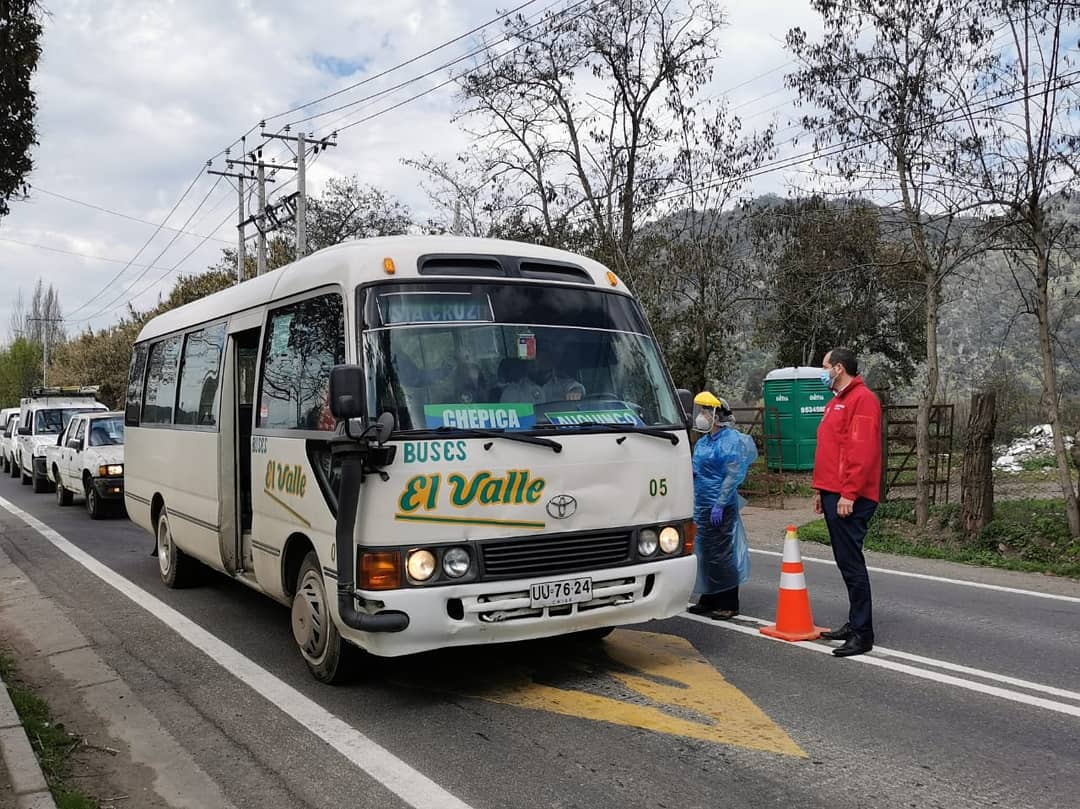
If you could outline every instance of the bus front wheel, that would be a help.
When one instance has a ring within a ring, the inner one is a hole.
[[[165,507],[163,507],[158,518],[157,533],[157,554],[161,579],[166,586],[176,589],[189,586],[193,583],[197,572],[195,569],[196,561],[177,548],[173,540]]]
[[[312,675],[322,683],[341,683],[346,677],[349,646],[342,638],[333,620],[323,575],[315,551],[309,551],[302,564],[297,579],[291,610],[291,623],[293,634],[299,650]]]

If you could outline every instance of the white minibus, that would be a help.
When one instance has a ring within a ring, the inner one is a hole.
[[[200,562],[290,606],[294,640],[315,678],[330,682],[343,676],[343,656],[354,647],[385,657],[449,646],[523,640],[568,633],[601,638],[613,626],[669,617],[685,609],[695,576],[690,449],[684,393],[675,389],[641,309],[620,278],[592,260],[559,250],[507,241],[407,235],[347,242],[156,317],[145,325],[134,347],[126,406],[125,499],[130,518],[154,534],[161,578],[170,588],[194,583]]]

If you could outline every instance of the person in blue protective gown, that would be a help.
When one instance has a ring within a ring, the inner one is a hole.
[[[758,454],[753,439],[735,428],[733,415],[726,401],[708,392],[702,392],[695,397],[693,429],[702,433],[693,450],[694,515],[697,531],[695,549],[699,567],[694,591],[699,597],[697,603],[688,608],[689,612],[722,620],[732,619],[739,612],[739,586],[749,578],[750,562],[745,530],[740,517],[740,506],[746,502],[736,492]]]

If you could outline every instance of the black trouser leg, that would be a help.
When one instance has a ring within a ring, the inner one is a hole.
[[[839,494],[822,492],[821,496],[822,506],[829,532],[834,558],[846,585],[849,597],[849,622],[853,631],[873,642],[872,604],[870,583],[863,552],[863,544],[870,520],[878,504],[865,498],[855,500],[851,516],[841,518],[837,513]]]

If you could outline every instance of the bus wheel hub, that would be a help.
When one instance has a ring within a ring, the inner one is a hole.
[[[312,658],[319,659],[325,650],[326,639],[324,623],[327,619],[325,608],[325,594],[315,575],[310,570],[303,580],[293,601],[291,613],[291,620],[294,637],[298,645],[305,654]]]

